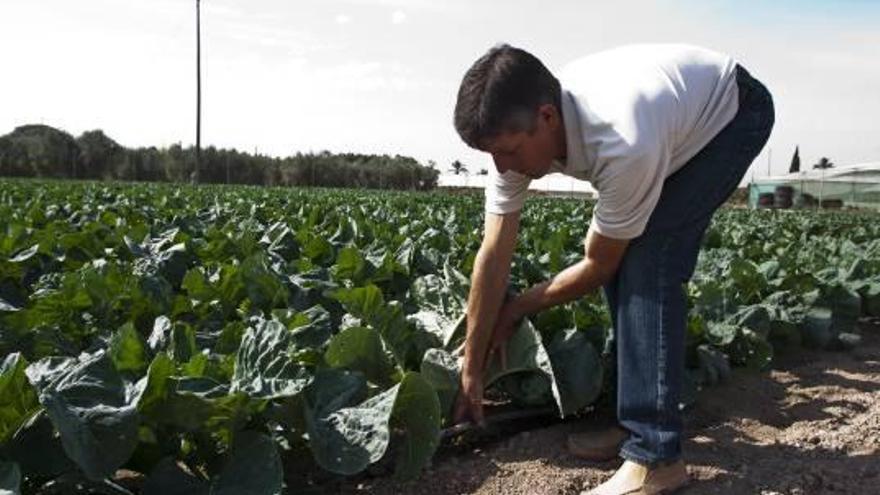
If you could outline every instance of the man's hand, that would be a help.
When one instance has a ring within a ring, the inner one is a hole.
[[[484,419],[482,403],[484,391],[484,375],[494,356],[499,354],[502,369],[506,369],[506,343],[516,330],[516,325],[520,318],[512,300],[508,300],[502,307],[493,329],[488,351],[481,365],[467,361],[463,362],[460,384],[460,390],[456,402],[454,413],[454,423],[457,424],[470,419],[475,423],[482,425]],[[464,354],[464,344],[458,349],[458,353]]]
[[[463,423],[469,420],[480,426],[484,426],[483,401],[484,386],[482,369],[474,371],[464,368],[461,373],[460,390],[454,407],[453,424],[458,424]]]
[[[514,334],[522,317],[516,308],[516,297],[506,301],[502,307],[494,327],[487,354],[485,368],[491,362],[494,356],[499,355],[502,370],[507,369],[507,360],[506,345],[511,336]]]

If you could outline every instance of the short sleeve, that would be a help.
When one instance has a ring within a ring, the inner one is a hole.
[[[490,169],[485,190],[485,212],[496,214],[505,214],[521,210],[526,199],[531,178],[525,175],[510,170],[500,175],[493,167]]]
[[[669,166],[669,152],[664,146],[656,144],[652,146],[642,145],[638,149],[616,157],[603,167],[602,177],[597,180],[598,200],[593,212],[592,224],[595,231],[607,237],[618,239],[633,239],[642,234],[659,199]]]

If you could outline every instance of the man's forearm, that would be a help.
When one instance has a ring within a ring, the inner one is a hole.
[[[601,269],[596,262],[589,259],[582,259],[581,261],[565,269],[549,280],[536,285],[518,295],[513,304],[519,318],[534,314],[544,309],[574,300],[600,287],[610,279],[613,274]]]
[[[496,266],[499,262],[490,255],[480,252],[475,261],[467,307],[467,335],[465,349],[464,372],[481,372],[492,335],[492,330],[496,322],[504,297],[508,280],[509,267]]]

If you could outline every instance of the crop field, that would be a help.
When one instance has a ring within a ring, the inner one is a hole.
[[[296,493],[321,476],[354,477],[380,465],[397,481],[418,477],[450,434],[452,405],[458,391],[458,355],[472,264],[482,237],[483,195],[230,187],[0,181],[0,493],[182,493],[253,494]],[[880,316],[880,219],[875,213],[720,210],[706,235],[694,279],[688,284],[687,391],[683,407],[691,405],[699,390],[728,380],[733,366],[765,370],[780,350],[828,349],[846,352],[862,344],[857,322],[861,316]],[[613,333],[601,291],[589,296],[523,320],[509,344],[507,369],[493,362],[485,373],[490,396],[521,409],[551,407],[563,418],[601,405],[614,391]],[[520,291],[551,276],[580,259],[592,207],[587,201],[532,197],[523,212],[519,242],[511,273],[511,290]],[[139,475],[135,484],[119,480],[121,470]]]

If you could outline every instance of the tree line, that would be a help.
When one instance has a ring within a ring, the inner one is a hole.
[[[76,138],[64,131],[45,125],[25,125],[0,138],[0,176],[95,180],[153,181],[160,182],[187,182],[193,180],[196,163],[196,151],[194,147],[185,148],[178,144],[165,148],[148,147],[125,148],[99,130],[88,131]],[[371,155],[352,153],[301,153],[283,158],[241,152],[234,149],[218,149],[212,146],[202,150],[198,178],[199,183],[220,183],[277,186],[305,186],[426,190],[436,188],[439,172],[434,166],[426,166],[407,156]]]

